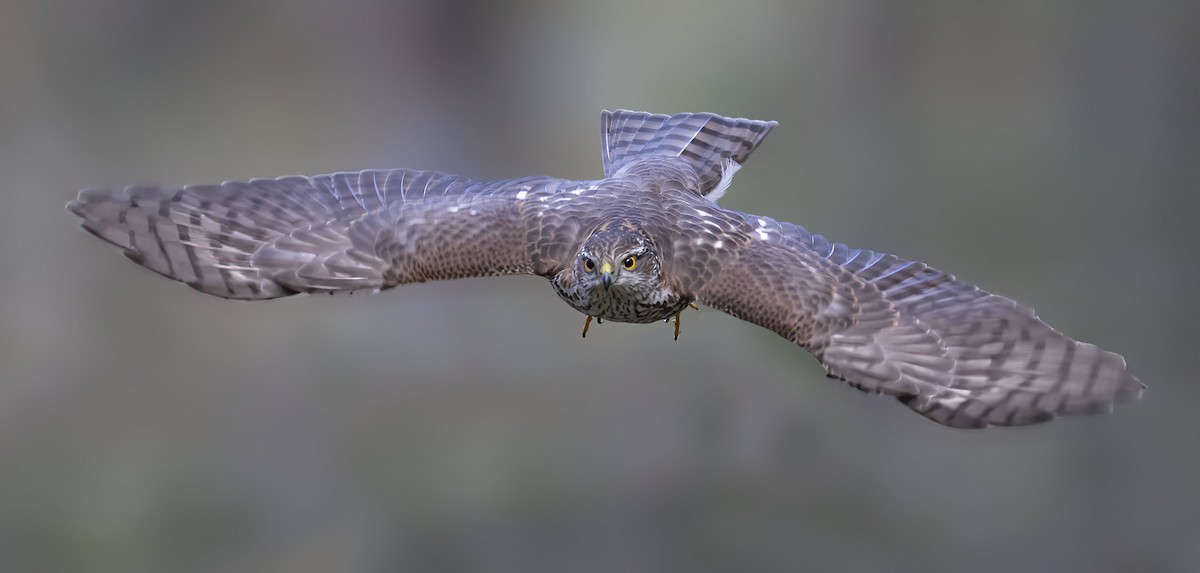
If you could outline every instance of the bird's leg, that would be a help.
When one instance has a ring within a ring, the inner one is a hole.
[[[587,333],[591,322],[593,318],[591,315],[587,315],[583,329],[582,333],[582,337],[586,338]]]
[[[674,314],[674,339],[677,341],[680,333],[680,317],[682,310]],[[687,306],[695,310],[698,310],[698,306],[693,302],[689,302]],[[672,319],[668,318],[667,320],[668,322]]]

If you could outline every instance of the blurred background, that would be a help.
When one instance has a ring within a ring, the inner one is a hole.
[[[1200,3],[1181,1],[814,2],[427,2],[267,0],[172,3],[147,0],[7,0],[0,3],[0,565],[2,571],[1200,571],[1200,357],[1200,223]],[[724,206],[793,221],[837,240],[921,259],[1033,306],[1054,327],[1122,354],[1150,389],[1143,400],[1108,417],[1066,419],[1033,428],[956,431],[930,423],[888,399],[872,398],[824,378],[814,359],[770,333],[710,310],[686,313],[679,342],[668,325],[602,324],[581,340],[582,319],[539,278],[510,277],[402,287],[380,295],[237,304],[209,298],[145,272],[77,229],[62,207],[79,188],[145,183],[177,184],[402,165],[494,178],[541,174],[578,178],[600,177],[598,112],[621,107],[659,112],[701,111],[781,121],[724,198]]]

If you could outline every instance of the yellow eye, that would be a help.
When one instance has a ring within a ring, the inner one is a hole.
[[[632,255],[624,259],[623,263],[623,267],[627,270],[632,270],[636,267],[637,263],[637,257]]]
[[[587,257],[584,262],[584,267],[586,271],[591,272],[595,270],[595,264],[593,260]]]

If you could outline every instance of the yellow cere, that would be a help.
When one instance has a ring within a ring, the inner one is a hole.
[[[604,262],[600,269],[601,273],[611,273],[613,269],[611,262]]]

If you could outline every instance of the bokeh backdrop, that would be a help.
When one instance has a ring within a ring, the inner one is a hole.
[[[0,571],[1200,571],[1200,73],[1200,3],[1161,1],[870,2],[866,1],[518,2],[7,0],[0,3]],[[815,360],[772,334],[710,310],[686,313],[677,343],[668,325],[603,324],[581,340],[582,317],[559,301],[541,278],[515,277],[408,286],[379,295],[239,304],[206,297],[138,268],[77,229],[61,206],[80,188],[144,183],[179,184],[378,167],[430,168],[487,178],[545,174],[576,178],[600,176],[598,112],[620,107],[660,112],[703,111],[781,121],[737,178],[723,205],[796,222],[840,241],[918,258],[1038,308],[1043,318],[1069,334],[1123,354],[1149,388],[1143,400],[1108,417],[1063,420],[1032,428],[955,431],[925,421],[888,399],[869,397],[824,378]]]

